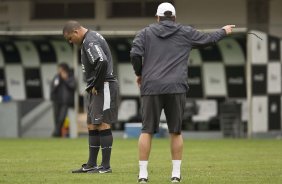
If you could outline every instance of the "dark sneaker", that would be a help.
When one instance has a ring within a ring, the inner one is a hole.
[[[176,177],[172,177],[171,180],[172,183],[176,183],[181,182],[181,176],[180,178]]]
[[[72,173],[87,173],[89,171],[95,170],[96,167],[94,166],[90,166],[86,164],[84,164],[81,166],[82,167],[76,170],[73,170]]]
[[[112,173],[112,169],[110,168],[105,168],[102,166],[99,166],[95,167],[95,169],[87,172],[90,173],[102,173],[100,174],[108,173]]]
[[[148,182],[148,178],[139,178],[138,181],[138,183],[147,183]]]
[[[103,169],[99,169],[99,173],[103,174],[104,173],[112,173],[112,169],[110,168],[104,169],[106,168],[101,168]]]

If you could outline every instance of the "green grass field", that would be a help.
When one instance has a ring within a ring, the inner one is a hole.
[[[65,183],[67,184],[76,183],[87,184],[91,183],[112,184],[129,184],[137,182],[138,169],[137,146],[137,139],[128,140],[115,139],[113,148],[111,165],[112,164],[113,173],[104,175],[98,174],[70,174],[71,170],[79,167],[88,157],[87,138],[74,139],[76,140],[66,139],[0,139],[0,183],[15,184]],[[265,184],[282,183],[282,140],[238,140],[226,139],[224,140],[186,140],[182,165],[182,173],[183,179],[182,183],[193,183],[206,184],[210,183],[219,184],[224,183],[228,184],[232,183],[236,184],[247,183],[260,183]],[[168,139],[154,139],[153,146],[149,163],[149,183],[163,184],[170,183],[171,163],[169,145]]]

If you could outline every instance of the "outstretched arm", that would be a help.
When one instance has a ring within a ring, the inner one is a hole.
[[[214,44],[223,38],[223,37],[232,33],[232,28],[236,27],[234,26],[236,25],[227,25],[214,32],[210,33],[204,33],[199,31],[195,29],[191,29],[193,30],[189,33],[192,35],[190,35],[193,48],[198,47],[204,46],[208,46]]]

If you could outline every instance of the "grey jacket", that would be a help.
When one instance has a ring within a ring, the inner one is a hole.
[[[188,58],[191,50],[196,47],[211,44],[213,44],[221,39],[226,35],[225,30],[220,29],[212,33],[202,33],[191,27],[182,25],[169,20],[165,20],[158,23],[152,24],[140,31],[133,40],[132,48],[130,53],[134,69],[137,75],[142,73],[141,91],[141,95],[154,95],[163,94],[186,93],[189,89],[187,81],[188,75]],[[138,60],[133,58],[144,57]]]

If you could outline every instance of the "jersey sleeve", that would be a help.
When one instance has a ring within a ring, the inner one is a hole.
[[[93,42],[89,42],[85,44],[84,43],[84,48],[88,59],[91,64],[96,64],[96,62],[101,61],[107,61],[107,58],[105,54],[100,46],[101,45],[96,44]]]

